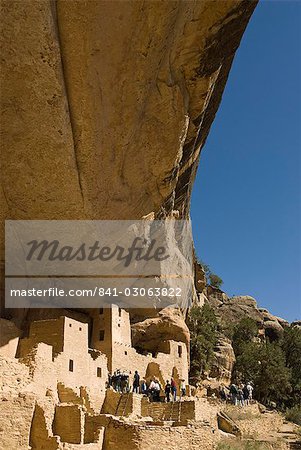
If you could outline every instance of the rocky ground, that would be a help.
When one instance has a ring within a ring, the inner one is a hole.
[[[226,413],[235,421],[242,433],[242,441],[238,442],[237,439],[228,438],[220,444],[221,450],[224,445],[225,450],[244,448],[263,450],[274,449],[278,449],[301,448],[301,428],[291,422],[287,422],[281,414],[275,411],[270,411],[256,403],[243,408],[228,405],[225,408]]]

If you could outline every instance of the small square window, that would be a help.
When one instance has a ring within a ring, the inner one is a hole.
[[[181,357],[182,357],[182,347],[180,344],[178,347],[178,356]]]
[[[118,327],[120,327],[120,323],[118,323]]]
[[[97,377],[101,377],[102,375],[102,369],[99,367],[97,367]]]
[[[103,308],[99,308],[99,314],[102,315],[103,313]]]
[[[69,371],[72,372],[73,372],[74,368],[74,361],[73,360],[69,360]]]
[[[72,327],[72,325],[73,324],[69,323],[69,327]]]
[[[104,330],[100,330],[99,333],[99,340],[102,341],[104,340],[104,332],[105,334]]]
[[[125,355],[127,355],[127,351],[125,351]]]
[[[83,328],[79,327],[79,331],[82,331],[82,329]]]

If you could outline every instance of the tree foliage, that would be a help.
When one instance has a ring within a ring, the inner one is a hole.
[[[266,342],[245,342],[240,348],[241,353],[237,357],[235,368],[235,374],[236,378],[246,381],[252,381],[255,386],[256,398],[263,403],[267,403],[272,400],[278,404],[283,403],[291,389],[290,381],[291,377],[291,370],[285,364],[285,356],[278,344]]]
[[[210,285],[216,288],[220,289],[223,283],[223,281],[218,275],[211,273],[210,272],[209,279]]]
[[[301,329],[298,327],[287,327],[284,331],[284,335],[280,344],[285,356],[286,366],[291,369],[291,381],[292,391],[288,403],[289,406],[293,406],[295,404],[301,405]]]
[[[255,395],[258,400],[264,403],[275,402],[278,406],[283,408],[288,407],[290,408],[301,403],[301,329],[297,327],[286,327],[282,339],[272,343],[267,340],[260,341],[257,336],[258,332],[257,324],[252,319],[244,318],[235,326],[232,338],[232,343],[236,357],[236,361],[233,373],[233,377],[235,381],[253,381],[255,388]]]
[[[189,313],[187,322],[191,336],[190,347],[191,361],[190,376],[193,381],[201,379],[205,371],[209,369],[211,364],[214,352],[214,348],[217,342],[217,333],[218,323],[213,310],[207,303],[202,308],[197,306],[192,307]]]
[[[210,285],[219,289],[220,289],[223,283],[223,280],[217,275],[213,273],[208,265],[201,261],[198,261],[204,271],[206,278],[207,284],[211,284]]]
[[[234,327],[232,339],[232,343],[235,354],[237,356],[241,354],[245,343],[251,342],[255,339],[258,334],[258,328],[257,323],[252,319],[247,317],[243,319],[236,325]]]

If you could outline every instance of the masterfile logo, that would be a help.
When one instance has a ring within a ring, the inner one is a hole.
[[[137,275],[141,276],[158,275],[190,275],[192,271],[192,239],[190,221],[169,219],[164,221],[50,221],[6,221],[6,275],[107,275],[114,276]]]
[[[100,302],[111,301],[111,297],[126,300],[127,307],[150,307],[150,299],[165,306],[187,302],[191,297],[193,279],[192,238],[190,221],[170,219],[163,221],[17,221],[6,221],[6,307],[98,307]]]

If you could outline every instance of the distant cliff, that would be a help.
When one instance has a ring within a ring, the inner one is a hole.
[[[209,305],[212,309],[217,319],[219,325],[218,330],[218,341],[215,350],[215,354],[210,369],[205,377],[210,380],[212,385],[216,382],[217,384],[230,382],[235,361],[235,356],[232,344],[231,335],[235,327],[240,323],[242,319],[249,318],[257,326],[257,339],[262,341],[273,342],[279,342],[283,336],[284,331],[288,326],[296,327],[300,327],[300,322],[295,322],[290,325],[288,321],[272,314],[266,308],[259,308],[255,299],[249,296],[236,296],[230,297],[222,290],[209,284],[201,264],[196,261],[195,268],[195,284],[197,292],[197,298],[196,305],[201,307],[205,304]]]

